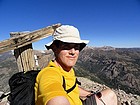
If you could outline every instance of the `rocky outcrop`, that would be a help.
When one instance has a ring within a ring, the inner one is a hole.
[[[133,94],[129,93],[128,95],[125,91],[118,89],[120,90],[116,90],[112,89],[116,94],[118,98],[118,105],[140,105],[140,96]],[[95,82],[90,80],[86,78],[80,77],[78,77],[78,79],[81,83],[81,85],[84,89],[96,91],[101,91],[107,88],[110,88],[106,86]]]
[[[129,93],[128,95],[125,91],[118,89],[120,90],[116,90],[112,89],[116,94],[118,99],[118,105],[140,105],[140,96],[133,94]],[[90,91],[92,90],[96,92],[97,91],[101,91],[107,88],[110,88],[106,86],[95,82],[83,77],[77,77],[78,79],[81,83],[81,87],[85,89]],[[4,98],[4,99],[0,101],[0,105],[9,105],[9,103],[6,96],[5,98]],[[0,96],[4,93],[0,92]]]

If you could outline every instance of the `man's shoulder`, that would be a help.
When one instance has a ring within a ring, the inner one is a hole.
[[[43,77],[54,76],[61,76],[61,73],[58,68],[52,67],[46,67],[42,69],[38,74],[37,78]]]

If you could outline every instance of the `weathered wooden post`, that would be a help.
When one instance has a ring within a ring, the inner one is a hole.
[[[14,50],[14,55],[16,59],[19,70],[20,71],[24,71],[24,72],[32,70],[36,70],[37,69],[35,65],[34,53],[33,50],[32,43],[27,45]],[[10,35],[11,37],[15,37],[23,34],[26,34],[28,32],[11,32]]]
[[[33,53],[32,43],[47,37],[53,34],[55,29],[60,26],[62,25],[60,24],[57,24],[50,26],[37,30],[30,32],[12,32],[10,33],[11,37],[11,38],[0,42],[0,53],[6,52],[7,51],[14,50],[14,54],[16,58],[19,70],[19,71],[23,71],[27,72],[25,71],[36,70],[38,68],[35,64],[34,51]]]

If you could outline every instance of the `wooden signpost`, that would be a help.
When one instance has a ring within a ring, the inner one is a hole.
[[[35,70],[37,69],[35,65],[35,62],[33,50],[32,43],[40,40],[44,38],[46,38],[51,35],[52,35],[55,29],[61,25],[62,24],[57,24],[50,26],[37,30],[30,32],[12,32],[10,33],[11,37],[11,38],[8,39],[0,42],[0,54],[11,50],[14,50],[14,55],[16,59],[19,70],[20,71],[24,71]]]

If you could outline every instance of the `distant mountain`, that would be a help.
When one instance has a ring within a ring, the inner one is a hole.
[[[9,90],[8,83],[9,78],[15,73],[19,71],[18,70],[17,64],[15,58],[10,50],[9,52],[8,52],[1,54],[0,55],[0,91],[4,91],[5,92]]]
[[[81,77],[82,76],[90,79],[96,82],[107,85],[107,86],[112,87],[118,89],[122,89],[128,93],[134,93],[140,95],[140,48],[115,48],[108,46],[104,46],[106,47],[96,47],[98,48],[92,47],[87,47],[83,49],[80,53],[80,55],[77,63],[74,68],[76,72],[76,75]],[[7,91],[8,89],[8,80],[10,76],[16,72],[18,72],[17,65],[14,57],[11,52],[6,52],[8,53],[1,54],[0,57],[0,74],[1,78],[0,83],[0,91]],[[40,69],[44,68],[53,57],[53,55],[52,51],[34,51],[37,56],[39,61]]]
[[[87,47],[82,51],[79,57],[79,59],[76,66],[76,74],[80,76],[81,75],[91,79],[102,84],[104,84],[110,87],[116,88],[118,89],[122,89],[129,93],[129,92],[133,93],[138,94],[140,95],[140,54],[140,48],[115,48],[107,47],[107,45],[104,49],[104,47],[99,48]]]

